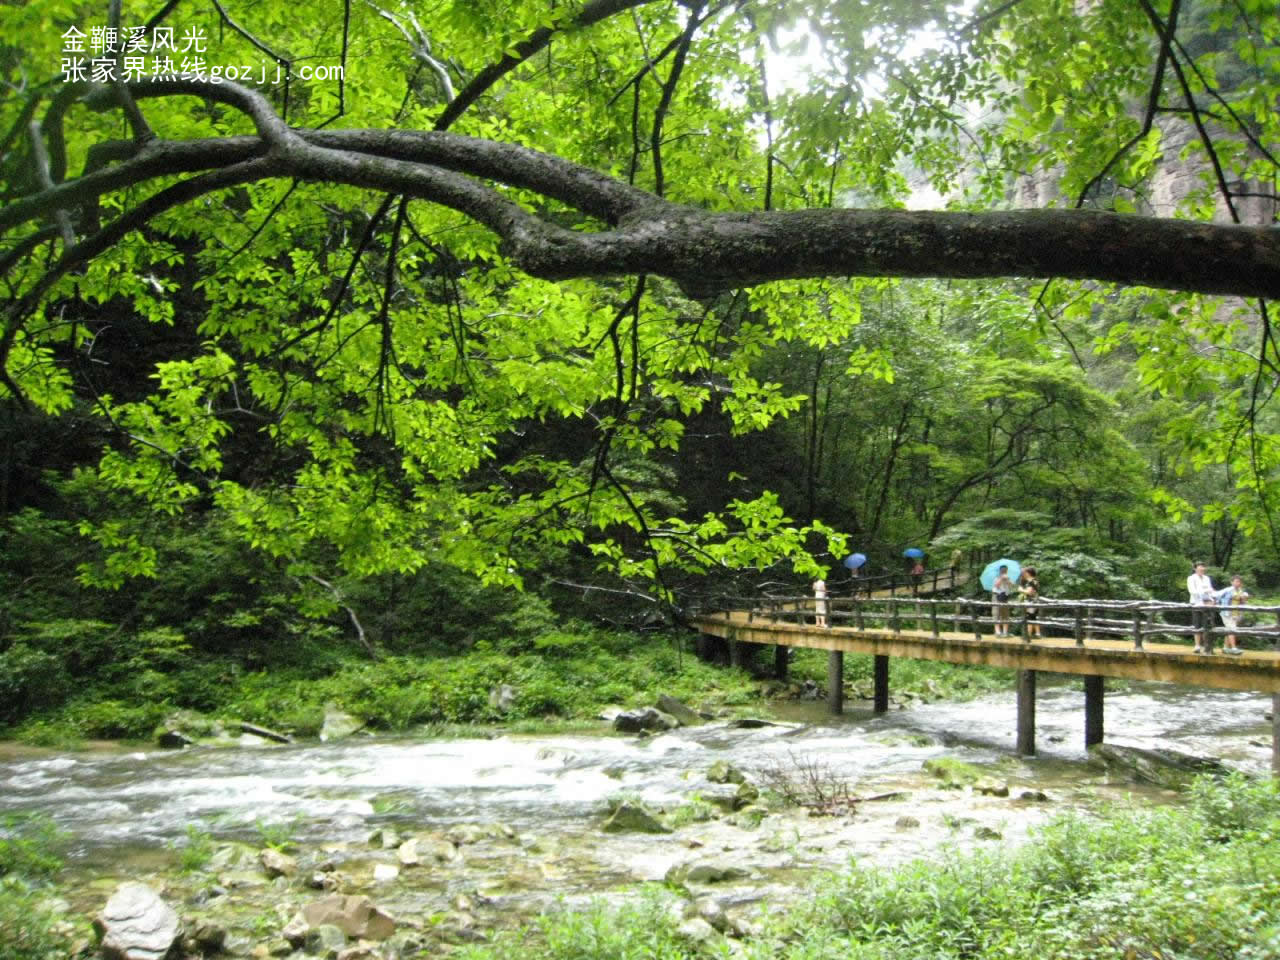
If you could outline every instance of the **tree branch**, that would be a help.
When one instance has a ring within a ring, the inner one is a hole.
[[[546,47],[557,33],[565,29],[587,27],[627,9],[649,3],[654,0],[589,0],[576,17],[549,27],[541,27],[512,48],[513,52],[480,71],[448,105],[434,124],[436,130],[446,130],[465,110],[504,76]]]

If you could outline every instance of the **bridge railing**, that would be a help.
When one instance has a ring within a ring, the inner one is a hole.
[[[1013,601],[1005,605],[1005,616],[997,618],[995,606],[988,598],[939,598],[906,595],[878,596],[859,594],[818,598],[809,595],[758,597],[718,597],[713,603],[715,615],[728,619],[745,616],[748,622],[805,624],[859,630],[927,633],[936,638],[945,633],[971,634],[976,640],[991,634],[997,623],[1007,624],[1028,642],[1034,639],[1028,628],[1035,624],[1044,637],[1071,637],[1081,648],[1092,640],[1128,640],[1139,651],[1147,640],[1172,641],[1204,635],[1211,639],[1227,636],[1263,638],[1280,648],[1280,606],[1237,605],[1226,607],[1147,601],[1037,599],[1034,604]],[[1219,615],[1225,612],[1237,619],[1236,627],[1228,627]]]
[[[833,593],[839,593],[845,596],[859,596],[870,597],[876,593],[888,591],[892,595],[900,594],[911,596],[936,593],[958,588],[966,583],[966,575],[956,567],[926,570],[920,574],[895,573],[872,576],[860,576],[834,582],[829,585]]]

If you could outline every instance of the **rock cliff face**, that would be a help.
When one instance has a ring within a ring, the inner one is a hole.
[[[1198,135],[1193,124],[1175,117],[1159,124],[1162,135],[1162,160],[1159,168],[1152,180],[1149,199],[1150,213],[1159,216],[1172,216],[1192,192],[1203,189],[1210,162],[1198,151],[1193,150],[1184,155],[1184,149],[1196,142]],[[1280,202],[1273,188],[1257,182],[1249,184],[1236,181],[1227,183],[1232,191],[1260,195],[1236,197],[1232,201],[1242,224],[1269,225],[1275,222],[1280,210]],[[1215,220],[1230,222],[1231,217],[1224,201],[1218,197]]]
[[[1199,136],[1193,124],[1180,118],[1166,118],[1157,124],[1161,132],[1161,159],[1138,204],[1139,212],[1160,217],[1174,217],[1193,194],[1203,194],[1206,188],[1206,175],[1211,173],[1210,161],[1194,146]],[[1255,182],[1228,181],[1231,192],[1251,195],[1233,197],[1233,203],[1241,224],[1268,225],[1280,222],[1280,200],[1273,185]],[[1059,187],[1060,169],[1053,168],[1017,178],[1011,188],[1011,201],[1018,208],[1060,207],[1073,205],[1075,197],[1065,197]],[[1214,220],[1231,223],[1232,218],[1222,197],[1217,195]],[[1209,131],[1216,136],[1220,131]]]

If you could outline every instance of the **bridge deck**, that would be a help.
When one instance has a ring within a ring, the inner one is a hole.
[[[1017,669],[1159,681],[1206,687],[1280,693],[1280,653],[1249,651],[1239,656],[1194,654],[1187,645],[1147,641],[1139,651],[1130,642],[1117,639],[1091,639],[1082,647],[1072,638],[1040,637],[1027,642],[1019,638],[975,637],[973,633],[942,632],[938,637],[925,630],[841,627],[776,622],[738,612],[697,616],[691,622],[700,632],[736,641],[993,666]]]

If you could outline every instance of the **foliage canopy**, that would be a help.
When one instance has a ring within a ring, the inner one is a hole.
[[[822,4],[671,0],[363,2],[163,4],[39,0],[3,9],[7,92],[0,106],[4,303],[0,383],[11,408],[93,417],[108,440],[99,480],[168,513],[212,507],[299,578],[456,566],[492,583],[519,583],[521,567],[558,549],[669,595],[672,574],[791,561],[800,573],[818,572],[811,550],[842,550],[842,539],[815,515],[799,528],[767,488],[690,513],[662,475],[678,461],[690,420],[714,412],[735,435],[761,429],[804,408],[806,396],[767,374],[766,354],[848,348],[867,296],[882,296],[894,277],[1025,278],[952,292],[971,303],[965,315],[1034,328],[1045,369],[959,357],[957,406],[977,410],[1054,400],[1032,426],[1075,436],[1043,470],[1079,471],[1081,458],[1127,447],[1077,429],[1107,407],[1070,369],[1080,358],[1065,328],[1084,324],[1105,350],[1134,351],[1143,389],[1187,402],[1172,428],[1186,466],[1226,465],[1239,495],[1208,510],[1274,540],[1280,443],[1268,405],[1280,377],[1266,298],[1280,294],[1280,231],[1270,225],[1277,168],[1280,17],[1268,0],[984,1],[972,9],[912,0]],[[106,518],[83,525],[113,559],[85,576],[107,583],[154,570],[157,551],[135,524]],[[955,454],[904,432],[904,449],[945,485],[979,484],[999,444]],[[842,358],[849,374],[892,382],[894,353],[880,344]],[[1159,194],[1179,123],[1192,183],[1171,201]],[[1021,189],[1049,182],[1059,209],[1009,209]],[[950,210],[905,210],[925,184]],[[1042,463],[1033,435],[1006,442],[1028,464]],[[778,79],[787,56],[805,58],[805,76]],[[938,534],[946,499],[921,506]]]

